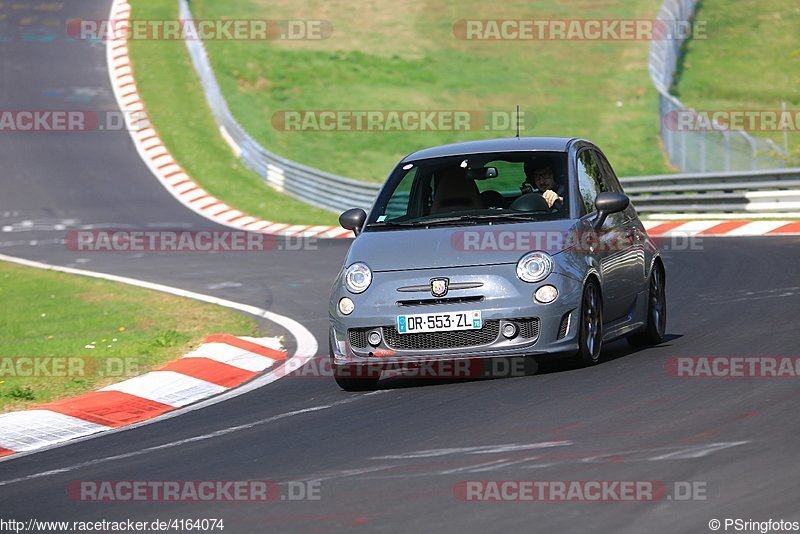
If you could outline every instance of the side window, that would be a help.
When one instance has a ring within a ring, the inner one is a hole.
[[[619,192],[623,192],[615,173],[608,161],[602,153],[598,151],[595,151],[595,156],[600,165],[604,179],[604,181],[610,191]]]
[[[605,182],[610,190],[615,192],[624,193],[623,189],[609,162],[601,152],[597,151],[596,156],[601,165],[605,179]],[[635,218],[637,214],[632,202],[628,206],[621,214],[613,214],[612,219],[622,222],[628,219]]]
[[[577,169],[578,181],[581,197],[586,209],[586,214],[596,212],[595,203],[595,199],[598,194],[607,190],[597,161],[593,154],[592,150],[586,149],[578,154]]]

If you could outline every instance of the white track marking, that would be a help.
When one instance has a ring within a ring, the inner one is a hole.
[[[729,442],[705,444],[685,448],[680,450],[650,458],[651,461],[690,459],[701,458],[717,451],[749,443],[746,441],[740,441],[738,442]]]
[[[430,474],[441,475],[446,475],[462,473],[472,473],[485,472],[503,469],[522,463],[533,461],[540,457],[527,457],[516,460],[512,460],[507,458],[461,467],[438,471]]]
[[[394,455],[386,455],[369,458],[374,460],[379,459],[406,459],[427,458],[458,454],[494,454],[537,449],[572,445],[573,441],[552,441],[550,442],[545,442],[526,444],[506,444],[482,446],[436,449],[424,450]]]

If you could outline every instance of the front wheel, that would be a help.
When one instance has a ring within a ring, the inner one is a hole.
[[[343,390],[352,392],[363,391],[370,391],[375,389],[380,378],[381,372],[379,368],[376,368],[372,365],[363,365],[353,364],[337,365],[332,363],[333,376],[337,384]]]
[[[628,337],[629,343],[634,346],[649,346],[658,344],[663,342],[666,330],[667,310],[665,287],[665,277],[664,270],[659,262],[653,268],[650,278],[648,300],[647,322],[644,330]]]
[[[338,365],[333,362],[333,349],[332,344],[329,340],[329,351],[331,362],[332,373],[335,381],[340,388],[346,391],[356,392],[357,391],[369,391],[375,389],[379,380],[381,375],[381,368],[375,364],[369,365],[348,364],[342,365]]]
[[[576,355],[577,363],[584,366],[594,365],[599,362],[603,343],[603,305],[599,285],[594,279],[589,279],[584,288],[581,309],[579,339],[579,349]]]

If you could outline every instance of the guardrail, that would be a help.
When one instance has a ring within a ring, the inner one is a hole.
[[[358,207],[368,210],[379,190],[381,185],[356,180],[339,176],[306,166],[279,156],[267,150],[257,143],[236,121],[230,111],[215,76],[202,41],[198,39],[187,39],[185,42],[195,68],[200,78],[207,101],[223,135],[243,162],[277,190],[284,192],[309,204],[335,211],[342,211],[347,208]],[[179,18],[189,21],[193,19],[187,0],[179,0]]]
[[[677,168],[691,172],[721,172],[780,168],[785,167],[785,162],[776,155],[784,153],[773,141],[754,137],[743,131],[706,130],[698,131],[681,131],[671,125],[670,117],[674,117],[676,112],[684,112],[688,109],[678,98],[670,94],[684,41],[683,36],[668,38],[655,35],[650,48],[648,67],[651,79],[659,95],[659,109],[660,133],[664,149],[671,164]],[[677,21],[692,21],[699,0],[664,0],[657,17],[665,28],[675,28]]]
[[[620,179],[625,191],[630,197],[638,212],[644,214],[673,212],[678,213],[768,213],[777,214],[800,211],[800,168],[760,171],[661,175],[624,178]]]

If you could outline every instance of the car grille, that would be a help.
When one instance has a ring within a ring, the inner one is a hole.
[[[349,339],[351,346],[358,348],[366,348],[367,344],[367,335],[368,329],[350,329],[348,332]]]
[[[564,338],[567,334],[569,324],[570,314],[573,312],[568,312],[562,317],[557,338],[560,339]]]
[[[514,321],[518,326],[520,330],[520,336],[524,338],[531,338],[531,339],[539,337],[539,318],[527,318],[525,319],[515,319]]]
[[[468,330],[444,332],[433,332],[413,334],[399,334],[395,326],[383,327],[383,331],[385,342],[390,348],[402,350],[419,350],[442,349],[470,347],[490,344],[498,338],[500,321],[485,321],[483,327],[478,330]]]
[[[426,299],[404,300],[397,301],[398,306],[420,306],[427,305],[450,304],[461,304],[473,302],[480,302],[484,300],[484,296],[468,296],[466,297],[456,297],[433,299]]]
[[[399,334],[395,326],[382,327],[384,341],[389,348],[400,350],[429,350],[471,347],[491,344],[497,340],[500,330],[500,320],[485,321],[482,330],[467,330],[444,332],[432,332],[413,334]],[[526,339],[538,339],[540,332],[540,318],[518,318],[511,320],[519,327],[519,337]],[[375,328],[348,329],[348,337],[352,347],[362,349],[367,347],[367,334]]]

